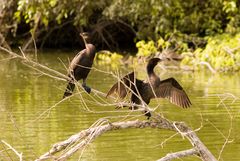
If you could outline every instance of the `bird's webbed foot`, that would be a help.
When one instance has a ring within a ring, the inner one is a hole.
[[[134,105],[129,106],[129,109],[132,110],[137,110],[139,108],[133,104]]]
[[[128,106],[121,103],[118,103],[120,104],[116,106],[115,109],[120,109],[125,107],[129,107]]]
[[[91,88],[86,85],[87,84],[82,84],[82,86],[86,92],[90,94],[91,92]]]
[[[148,120],[150,119],[151,115],[150,111],[144,111],[144,115],[146,116]]]
[[[119,106],[121,105],[115,107],[116,110],[117,108],[117,110],[122,108],[126,106]]]

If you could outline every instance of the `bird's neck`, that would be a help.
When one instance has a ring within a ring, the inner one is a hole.
[[[147,66],[147,72],[148,76],[153,75],[155,75],[154,68],[156,66],[149,64]]]
[[[85,38],[82,36],[85,47],[87,50],[87,44],[88,44]]]
[[[94,59],[96,51],[94,50],[96,50],[94,46],[91,44],[86,44],[86,51],[87,55],[91,58],[89,59]]]
[[[153,81],[158,78],[158,77],[152,69],[151,71],[147,71],[148,76],[151,82],[152,81]]]
[[[152,85],[156,85],[160,83],[160,79],[156,74],[154,71],[154,67],[156,67],[152,65],[148,65],[147,68],[147,72],[149,80],[149,81]]]

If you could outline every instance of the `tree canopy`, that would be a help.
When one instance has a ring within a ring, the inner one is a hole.
[[[83,0],[34,0],[30,1],[22,0],[16,0],[14,1],[5,1],[1,11],[12,3],[17,5],[17,7],[11,7],[12,15],[13,13],[12,19],[7,22],[17,23],[18,34],[22,34],[28,32],[36,32],[41,31],[39,42],[41,43],[48,38],[49,40],[54,35],[52,30],[60,30],[64,28],[66,30],[71,34],[86,30],[90,31],[94,33],[96,42],[110,45],[114,44],[117,46],[122,42],[130,37],[132,41],[141,40],[157,40],[161,37],[166,39],[174,33],[188,35],[192,35],[196,37],[201,37],[210,36],[222,33],[229,33],[233,34],[239,31],[240,18],[239,9],[240,1],[233,0],[229,1],[215,0],[208,0],[204,1],[198,0],[159,0],[138,0],[140,1],[122,0],[89,1]],[[66,33],[58,33],[60,39],[66,37]],[[49,30],[52,31],[49,36]],[[124,38],[124,33],[126,38]]]
[[[0,20],[2,27],[0,33],[1,45],[4,41],[13,46],[24,46],[23,49],[28,48],[34,38],[38,48],[47,47],[54,48],[59,47],[78,48],[83,44],[79,35],[80,32],[87,31],[92,34],[92,41],[98,48],[114,50],[118,49],[135,48],[139,48],[140,56],[144,45],[146,50],[144,56],[148,56],[153,52],[160,51],[165,48],[176,49],[176,52],[180,53],[192,51],[194,54],[197,49],[212,51],[204,48],[212,48],[215,43],[210,43],[213,39],[226,40],[235,38],[233,49],[238,47],[238,39],[236,35],[239,35],[240,30],[240,1],[234,0],[225,1],[221,0],[208,0],[204,1],[198,0],[140,0],[136,1],[126,0],[102,0],[98,1],[82,0],[10,0],[12,1],[3,0],[0,10],[1,12]],[[219,63],[214,63],[215,60],[210,62],[212,66],[220,67]],[[231,59],[226,64],[235,64],[235,58]],[[240,55],[239,50],[235,50],[233,55]],[[145,43],[151,46],[146,47]],[[214,55],[221,55],[220,52]],[[190,61],[184,60],[185,63]],[[229,44],[227,42],[222,44]]]

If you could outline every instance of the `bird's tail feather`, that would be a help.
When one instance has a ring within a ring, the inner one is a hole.
[[[72,95],[73,91],[75,87],[75,84],[71,82],[69,82],[64,93],[64,94],[63,98],[67,97],[71,95]]]

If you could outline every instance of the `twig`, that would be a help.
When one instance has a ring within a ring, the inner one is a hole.
[[[23,55],[23,56],[20,55],[5,48],[0,46],[0,48],[1,50],[6,52],[12,56],[13,56],[20,59],[25,61],[25,63],[29,63],[32,67],[36,67],[35,66],[43,70],[45,70],[62,78],[66,80],[70,80],[71,79],[67,76],[55,70],[43,65],[32,60],[27,58],[23,52],[21,51],[23,50],[20,50]]]
[[[3,140],[0,141],[5,144],[7,146],[19,157],[19,161],[22,161],[22,153],[20,153],[16,150],[9,144]]]

